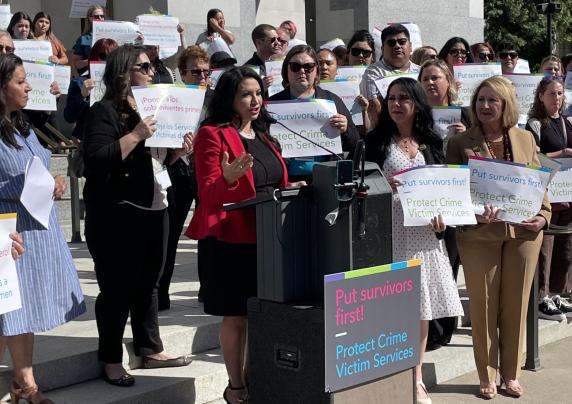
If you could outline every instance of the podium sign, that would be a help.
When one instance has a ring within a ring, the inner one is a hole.
[[[420,314],[420,270],[421,260],[412,260],[401,262],[324,276],[325,354],[325,392],[334,392],[391,375],[416,366],[419,362]]]

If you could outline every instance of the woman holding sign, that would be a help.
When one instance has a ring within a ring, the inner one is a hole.
[[[53,207],[45,217],[27,204],[26,208],[20,198],[26,185],[25,179],[32,170],[27,170],[31,160],[41,173],[34,177],[45,179],[45,186],[34,186],[40,203],[47,204],[50,198],[59,198],[65,192],[65,180],[59,176],[48,184],[49,174],[50,153],[41,145],[22,114],[22,110],[28,101],[28,94],[31,90],[21,58],[13,55],[0,55],[0,214],[17,213],[17,230],[22,234],[27,252],[16,264],[21,302],[21,308],[0,315],[0,357],[7,345],[13,361],[14,377],[10,387],[11,401],[17,403],[21,399],[31,402],[48,404],[53,402],[44,398],[35,382],[32,365],[34,333],[47,331],[71,320],[85,312],[84,300],[71,255],[58,223],[56,211]]]
[[[73,47],[72,64],[80,75],[84,73],[89,67],[89,60],[88,60],[91,50],[92,45],[93,27],[93,21],[105,21],[105,12],[103,7],[99,5],[90,6],[86,14],[85,26],[82,34],[76,41]]]
[[[457,228],[457,241],[470,300],[470,309],[474,355],[480,382],[480,396],[490,399],[497,394],[496,378],[498,371],[509,395],[517,397],[523,395],[523,389],[518,380],[520,374],[528,299],[543,237],[542,230],[551,219],[550,206],[545,195],[541,210],[538,214],[518,224],[504,222],[498,218],[501,211],[498,206],[485,205],[483,215],[477,215],[478,225]],[[463,134],[457,134],[450,139],[447,150],[447,162],[455,164],[467,164],[470,155],[540,166],[535,141],[531,132],[515,128],[519,115],[518,104],[512,82],[500,75],[484,80],[477,88],[471,100],[473,127]]]
[[[398,78],[389,85],[387,96],[383,101],[378,126],[366,136],[366,159],[378,163],[394,189],[398,184],[392,178],[394,174],[408,168],[424,165],[439,164],[444,161],[442,140],[434,130],[431,108],[421,86],[416,80],[409,78]],[[441,233],[446,229],[441,217],[432,219],[432,227],[404,227],[404,216],[398,194],[394,193],[392,209],[392,226],[393,262],[404,261],[417,258],[422,259],[420,292],[421,310],[420,324],[421,336],[419,351],[420,361],[416,369],[417,387],[417,403],[431,403],[422,380],[421,368],[428,336],[429,320],[462,315],[463,311],[446,250],[440,237],[436,237],[435,232]]]
[[[37,40],[47,40],[51,43],[53,55],[48,59],[55,64],[68,65],[68,59],[65,48],[61,42],[52,32],[52,27],[51,16],[44,12],[38,12],[34,18],[32,26],[33,26],[33,37]]]
[[[103,99],[92,106],[86,116],[84,136],[84,160],[86,168],[84,194],[86,208],[85,231],[86,241],[93,259],[100,292],[96,300],[95,313],[99,336],[98,358],[103,364],[102,378],[110,384],[126,387],[134,384],[134,379],[122,366],[123,351],[122,340],[127,318],[131,316],[135,354],[143,357],[143,367],[148,368],[187,366],[191,360],[187,355],[178,356],[165,352],[159,331],[157,285],[165,260],[168,227],[167,200],[168,174],[162,165],[167,151],[145,148],[145,140],[154,134],[156,121],[150,116],[140,117],[131,90],[132,86],[150,85],[154,71],[143,47],[124,45],[109,53],[103,78],[106,89]]]

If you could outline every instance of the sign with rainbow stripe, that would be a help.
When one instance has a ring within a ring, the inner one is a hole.
[[[5,214],[0,214],[0,314],[16,310],[22,307],[18,279],[15,262],[11,254],[12,240],[9,236],[12,233],[16,232],[16,227],[17,217],[16,213],[7,213]]]

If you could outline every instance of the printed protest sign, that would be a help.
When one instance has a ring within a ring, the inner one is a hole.
[[[176,53],[181,43],[180,35],[177,29],[180,20],[176,17],[161,15],[140,15],[136,17],[140,32],[144,35],[144,44],[159,46],[160,58],[163,59],[171,56]]]
[[[140,35],[138,26],[132,22],[124,21],[115,21],[108,20],[104,21],[93,21],[93,27],[92,46],[98,40],[104,38],[109,38],[115,40],[120,45],[137,42],[138,38]]]
[[[500,63],[490,63],[486,64],[468,63],[469,64],[455,65],[453,66],[454,78],[461,83],[461,87],[459,91],[459,101],[461,101],[463,106],[469,106],[471,98],[475,90],[482,81],[493,76],[502,75],[502,72]]]
[[[72,0],[70,11],[69,18],[86,18],[87,12],[90,6],[97,5],[102,7],[106,7],[106,0]]]
[[[382,30],[377,27],[373,27],[370,31],[372,36],[374,39],[374,45],[376,57],[376,60],[380,58],[382,54],[382,42],[381,37],[382,39],[381,32]]]
[[[476,214],[481,214],[484,210],[484,204],[489,204],[501,209],[500,219],[509,222],[519,223],[536,215],[540,211],[544,194],[547,188],[551,170],[544,167],[527,166],[522,164],[471,156],[468,163],[471,173],[471,195]]]
[[[321,80],[319,86],[324,89],[332,92],[340,97],[350,112],[353,121],[355,125],[363,125],[363,120],[362,109],[360,105],[356,100],[356,97],[360,94],[359,81],[355,80],[339,79],[334,80]]]
[[[519,58],[515,67],[513,71],[513,73],[518,74],[531,74],[528,60]]]
[[[271,96],[280,92],[284,90],[282,83],[282,77],[281,73],[283,62],[283,60],[277,60],[273,61],[269,61],[265,62],[266,75],[273,78],[273,83],[268,89],[268,95]],[[318,68],[316,65],[316,69]]]
[[[407,77],[417,80],[418,73],[403,73],[401,74],[394,74],[388,75],[382,78],[375,81],[375,83],[382,97],[385,98],[390,84],[398,78]]]
[[[430,224],[434,217],[441,215],[447,225],[458,225],[477,224],[471,200],[470,185],[470,172],[467,166],[441,165],[428,165],[408,169],[395,174],[394,178],[403,184],[397,187],[404,215],[404,226],[422,226]]]
[[[90,77],[94,82],[94,86],[90,93],[90,107],[96,102],[101,100],[105,92],[105,85],[103,82],[103,77],[105,70],[105,62],[96,61],[94,62],[90,62]]]
[[[133,88],[132,91],[138,108],[138,112],[142,119],[148,116],[153,116],[157,121],[157,129],[152,137],[146,140],[145,145],[149,147],[163,147],[182,148],[184,134],[191,132],[195,133],[198,126],[206,91],[206,87],[194,86],[160,84]]]
[[[55,65],[54,68],[55,79],[60,89],[61,94],[68,94],[68,89],[70,84],[71,76],[71,70],[70,66],[64,65]]]
[[[17,217],[16,213],[8,213],[4,214],[0,214],[0,314],[16,310],[22,307],[19,286],[19,282],[17,274],[15,262],[11,254],[12,240],[9,236],[10,233],[16,232]]]
[[[319,99],[314,99],[305,101],[300,100],[269,102],[265,106],[275,119],[295,132],[331,150],[337,154],[341,154],[342,150],[340,133],[329,125],[329,118],[337,113],[334,101]],[[280,142],[282,149],[282,156],[285,158],[327,155],[328,152],[316,146],[278,124],[272,124],[269,132]]]
[[[405,262],[401,262],[324,276],[325,353],[325,392],[333,392],[387,376],[415,367],[419,359],[420,272],[421,260],[411,260]]]
[[[519,108],[519,119],[518,123],[525,125],[528,119],[528,113],[532,105],[533,105],[537,86],[543,78],[543,75],[515,74],[506,74],[505,77],[512,81],[515,87]]]
[[[26,78],[32,89],[28,94],[28,102],[26,105],[25,109],[45,111],[54,111],[57,109],[56,102],[56,97],[51,93],[50,88],[55,79],[54,68],[54,64],[39,62],[34,63],[24,61],[24,68],[26,72]]]
[[[548,198],[551,203],[566,202],[572,202],[572,158],[555,159],[560,165],[559,171],[556,172],[549,184],[548,191]]]
[[[233,57],[234,57],[233,53],[228,45],[225,40],[220,37],[215,37],[209,44],[207,50],[209,57],[213,55],[214,53],[219,52],[224,52]]]
[[[388,23],[389,26],[399,24],[404,26],[409,32],[410,39],[411,45],[413,51],[418,48],[423,46],[421,37],[421,33],[418,25],[412,22],[401,22],[399,23]]]
[[[357,80],[361,87],[361,85],[364,73],[367,67],[368,66],[363,66],[359,65],[357,66],[346,66],[338,67],[336,76],[336,80],[338,79]]]
[[[454,129],[449,127],[450,125],[461,122],[462,108],[455,106],[443,107],[437,106],[432,108],[432,113],[434,121],[434,128],[441,137],[443,140],[454,133]]]
[[[18,56],[23,60],[31,61],[36,62],[36,61],[43,62],[49,62],[49,58],[53,55],[52,51],[52,47],[50,41],[22,40],[14,40],[14,53]]]
[[[12,17],[12,15],[9,4],[2,4],[4,5],[0,5],[0,29],[5,30],[6,30]]]

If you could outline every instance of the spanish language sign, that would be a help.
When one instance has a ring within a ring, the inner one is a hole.
[[[470,185],[470,173],[468,166],[450,165],[427,165],[412,168],[396,173],[393,178],[400,181],[402,185],[397,187],[404,215],[404,226],[422,226],[430,224],[431,219],[439,215],[443,217],[444,223],[448,225],[460,225],[477,224],[471,200]]]
[[[548,183],[551,170],[545,167],[527,166],[522,164],[471,156],[468,163],[471,173],[471,195],[476,214],[481,214],[484,210],[484,204],[490,204],[502,210],[498,217],[504,221],[518,223],[534,216],[540,211],[543,199]]]
[[[72,0],[70,11],[69,18],[86,18],[87,12],[90,6],[97,5],[102,7],[106,7],[106,0]]]
[[[266,75],[273,78],[273,83],[268,89],[268,95],[271,96],[280,92],[284,90],[282,83],[282,77],[281,73],[283,62],[283,60],[274,60],[265,62]]]
[[[131,22],[123,21],[115,21],[107,20],[105,21],[93,21],[93,28],[92,45],[98,40],[104,38],[109,38],[115,40],[120,45],[131,43],[135,43],[140,35],[139,28],[137,25]]]
[[[51,92],[50,87],[55,80],[54,65],[49,63],[39,62],[34,63],[24,61],[24,68],[26,72],[26,77],[32,89],[28,94],[28,101],[25,108],[29,110],[54,111],[57,109],[56,102],[56,97]]]
[[[329,149],[338,154],[342,153],[340,133],[329,124],[329,118],[338,112],[333,101],[321,99],[313,99],[311,100],[300,100],[268,102],[266,106],[268,110],[276,120],[292,130],[290,131],[278,124],[271,125],[270,132],[280,143],[282,148],[282,157],[287,158],[325,155],[329,153],[292,132],[296,132]]]
[[[437,106],[432,108],[432,113],[434,121],[434,128],[436,132],[440,135],[443,140],[449,136],[455,133],[454,128],[450,128],[451,125],[461,122],[462,108],[457,106]]]
[[[355,125],[363,125],[363,117],[361,105],[356,100],[357,96],[360,94],[359,81],[356,80],[340,79],[335,80],[321,80],[319,86],[326,90],[330,91],[340,97],[352,116],[352,119]]]
[[[461,101],[463,106],[469,106],[471,98],[475,90],[482,81],[493,76],[502,75],[501,65],[498,63],[483,63],[485,64],[470,63],[459,65],[453,65],[454,78],[461,83],[461,87],[459,91],[459,101]]]
[[[385,98],[390,84],[396,79],[404,77],[408,77],[417,80],[418,73],[404,73],[400,74],[394,74],[388,75],[382,78],[375,81],[375,83],[382,97]]]
[[[572,158],[564,158],[560,159],[554,159],[561,164],[559,171],[555,174],[550,183],[548,189],[548,198],[551,203],[566,202],[572,202]]]
[[[176,17],[164,15],[147,15],[137,15],[137,22],[140,31],[144,37],[144,44],[159,46],[160,59],[164,59],[173,55],[177,52],[179,46],[181,46],[181,42],[180,35],[177,29],[179,24],[179,19]]]
[[[412,260],[401,262],[324,276],[325,354],[325,392],[333,392],[400,372],[415,366],[419,362],[420,312],[420,272],[421,260]]]
[[[94,82],[94,86],[90,93],[90,107],[96,102],[101,100],[105,92],[105,85],[103,82],[103,77],[105,70],[106,65],[105,62],[95,61],[90,63],[90,77]]]
[[[524,125],[525,125],[528,119],[528,113],[534,101],[537,86],[543,78],[543,75],[517,74],[508,74],[504,76],[511,80],[515,87],[519,108],[519,118],[518,123]]]
[[[21,40],[14,40],[14,53],[23,60],[31,61],[36,62],[36,61],[45,62],[49,62],[49,58],[53,55],[52,50],[51,41]]]
[[[9,213],[5,214],[0,214],[0,315],[21,308],[21,302],[18,279],[15,262],[11,254],[12,240],[9,236],[10,233],[16,232],[17,217],[16,213]]]
[[[182,148],[184,134],[191,132],[195,133],[198,126],[206,91],[206,87],[178,85],[159,84],[132,88],[133,96],[136,102],[139,115],[143,118],[151,115],[157,120],[156,131],[152,137],[146,140],[145,145],[149,147],[163,147]]]

